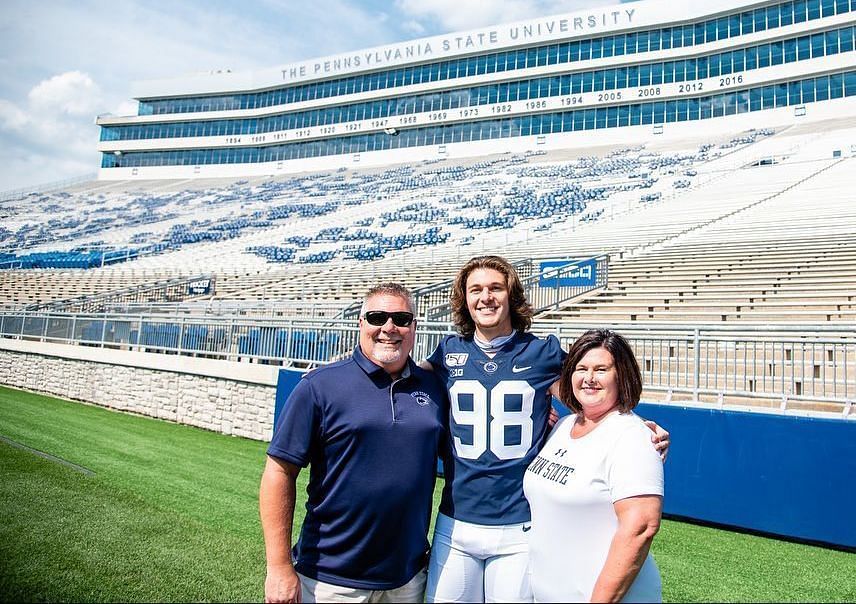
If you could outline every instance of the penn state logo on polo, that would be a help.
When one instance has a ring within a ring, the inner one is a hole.
[[[445,356],[445,360],[446,366],[450,368],[459,367],[463,367],[467,362],[469,354],[467,353],[447,353]]]
[[[431,401],[430,396],[426,393],[422,391],[416,391],[410,394],[419,406],[426,406],[430,405]]]

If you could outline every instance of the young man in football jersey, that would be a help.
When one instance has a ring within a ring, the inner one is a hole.
[[[454,321],[460,334],[445,337],[426,362],[446,384],[449,393],[451,457],[444,465],[445,481],[431,552],[426,600],[430,602],[532,602],[528,565],[529,507],[521,489],[525,470],[538,452],[549,430],[550,394],[558,394],[558,380],[565,354],[555,335],[542,339],[528,333],[533,313],[514,267],[499,256],[484,256],[471,259],[457,274],[451,298]],[[668,447],[668,433],[658,428],[653,438],[659,450]]]

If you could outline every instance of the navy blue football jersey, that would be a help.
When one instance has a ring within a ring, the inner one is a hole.
[[[521,489],[525,471],[540,449],[548,432],[547,426],[550,404],[548,389],[559,378],[564,354],[555,335],[542,339],[528,333],[518,333],[491,358],[474,343],[473,339],[454,335],[444,338],[428,360],[445,383],[449,392],[450,414],[449,431],[451,460],[444,460],[445,485],[440,508],[441,513],[459,520],[484,525],[513,524],[530,520],[530,509]]]

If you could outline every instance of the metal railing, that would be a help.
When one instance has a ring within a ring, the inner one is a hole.
[[[66,313],[15,311],[0,313],[0,337],[146,352],[194,356],[224,360],[268,363],[288,366],[309,367],[329,362],[349,354],[359,342],[358,324],[354,320],[298,318],[288,319],[233,317],[147,315]],[[449,330],[447,323],[421,326],[413,358],[426,358]]]
[[[413,295],[416,315],[429,321],[447,321],[451,319],[451,310],[448,306],[455,279],[453,278],[413,290]],[[531,258],[511,263],[520,276],[524,273],[529,274],[532,262]]]
[[[206,297],[202,299],[192,299],[180,302],[151,302],[147,303],[121,302],[106,305],[100,312],[123,315],[165,315],[175,317],[191,315],[210,319],[217,316],[278,319],[303,318],[316,319],[341,318],[342,302],[283,300],[249,300],[215,299]]]
[[[97,177],[97,173],[90,173],[84,175],[46,183],[39,184],[28,187],[0,191],[0,201],[4,201],[20,199],[32,194],[45,194],[62,190],[71,186],[86,182],[95,181]]]
[[[852,325],[754,326],[696,326],[665,324],[637,325],[610,325],[626,337],[635,350],[643,376],[645,399],[678,402],[700,402],[721,407],[730,404],[784,411],[826,411],[856,418],[850,411],[856,399],[856,332]],[[358,327],[354,319],[255,319],[236,317],[88,314],[12,311],[0,313],[0,337],[39,341],[301,367],[316,366],[347,356],[358,343]],[[413,357],[420,360],[429,356],[443,337],[454,329],[449,323],[420,322]],[[541,336],[556,334],[565,349],[588,327],[536,321],[533,332]]]
[[[579,260],[569,260],[567,264],[560,265],[553,268],[546,268],[523,279],[523,283],[527,298],[537,314],[549,309],[557,309],[560,305],[571,301],[585,294],[600,290],[606,287],[608,283],[608,256],[603,255],[594,258]]]
[[[717,324],[701,326],[667,324],[627,325],[619,324],[608,326],[625,336],[633,348],[642,372],[645,391],[648,399],[710,403],[720,408],[731,404],[787,410],[802,410],[841,412],[848,415],[856,399],[856,330],[853,325],[754,325],[726,326]],[[550,333],[557,334],[565,350],[587,327],[540,323],[535,331],[543,335]]]
[[[177,302],[197,297],[208,297],[214,295],[216,280],[214,275],[196,275],[149,283],[141,284],[97,294],[38,304],[30,305],[26,310],[82,313],[102,312],[111,307],[137,304],[164,303]]]
[[[559,305],[570,301],[584,294],[602,289],[608,284],[608,257],[605,255],[594,258],[586,259],[548,259],[530,258],[514,264],[520,278],[527,298],[536,313],[549,309],[557,309]],[[453,284],[453,279],[442,283],[418,290],[414,294],[419,316],[423,316],[429,321],[450,321],[452,312],[449,302]],[[554,265],[541,269],[541,262],[549,262]]]
[[[604,255],[595,258],[583,259],[529,258],[512,263],[520,278],[525,292],[536,313],[552,308],[558,308],[560,304],[568,302],[584,294],[602,289],[608,284],[608,256]],[[450,305],[450,299],[455,279],[448,279],[440,282],[416,289],[412,291],[417,316],[429,322],[447,322],[452,320],[452,311]],[[343,309],[339,317],[345,319],[353,319],[358,318],[361,302],[354,302]],[[541,270],[541,262],[562,263]],[[585,284],[569,285],[569,282],[586,282]]]

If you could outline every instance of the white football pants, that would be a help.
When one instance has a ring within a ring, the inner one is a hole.
[[[468,602],[532,602],[533,598],[529,578],[528,538],[524,529],[528,529],[530,523],[494,526],[469,523],[453,519],[439,513],[436,521],[430,560],[426,596],[427,603]]]

